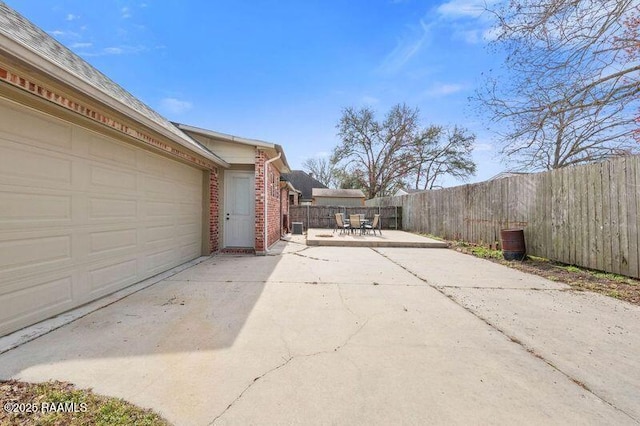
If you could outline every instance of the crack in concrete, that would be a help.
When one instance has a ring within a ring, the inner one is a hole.
[[[347,311],[353,315],[353,316],[358,317],[350,308],[347,304],[342,293],[341,284],[337,283],[336,286],[338,290],[339,295],[343,306]]]
[[[288,253],[289,254],[295,255],[300,257],[307,258],[312,260],[316,260],[326,262],[331,262],[331,260],[329,259],[325,259],[317,258],[312,256],[308,256],[303,254],[300,254],[300,252],[305,250],[301,250],[302,251]],[[337,262],[337,259],[336,261],[333,262]]]
[[[540,287],[506,287],[484,286],[466,286],[444,285],[440,285],[434,284],[433,287],[440,289],[458,289],[463,290],[467,289],[482,290],[506,290],[529,291],[552,291],[557,292],[566,291],[567,289],[542,288]]]
[[[284,362],[260,375],[254,378],[252,382],[242,390],[238,396],[218,415],[209,423],[209,426],[215,425],[216,421],[226,414],[243,396],[246,392],[250,390],[253,385],[260,380],[271,373],[280,369],[287,365],[295,357],[288,357]]]
[[[256,383],[272,373],[281,369],[288,365],[289,363],[297,358],[311,358],[319,355],[335,353],[349,344],[352,339],[367,325],[369,319],[367,319],[350,335],[347,338],[343,343],[337,346],[332,350],[328,350],[320,351],[308,354],[291,355],[289,351],[289,357],[284,359],[284,362],[260,375],[254,378],[250,384],[246,386],[230,404],[208,424],[212,426],[234,406]],[[288,351],[289,349],[288,344],[286,346]]]
[[[308,248],[308,245],[307,247],[305,242],[303,245],[303,243],[296,241],[292,240],[294,239],[289,239],[281,238],[280,241],[282,241],[288,244],[294,244],[304,246],[307,248]]]
[[[549,360],[539,353],[533,348],[529,347],[516,337],[510,335],[507,331],[502,329],[498,326],[482,316],[474,310],[464,305],[460,302],[452,295],[445,292],[443,287],[432,284],[426,279],[372,247],[372,250],[389,261],[395,264],[443,295],[449,299],[458,306],[465,310],[507,338],[513,343],[518,345],[529,354],[540,360],[578,386],[604,403],[627,416],[636,423],[640,423],[640,420],[593,391],[586,384],[572,376],[555,365]]]

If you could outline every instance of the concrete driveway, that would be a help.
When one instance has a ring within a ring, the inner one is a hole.
[[[156,410],[177,425],[244,424],[636,424],[640,422],[640,307],[589,293],[573,293],[562,285],[448,250],[434,249],[308,247],[292,242],[281,243],[273,255],[263,257],[219,255],[17,348],[0,355],[0,377],[31,381],[64,380]]]

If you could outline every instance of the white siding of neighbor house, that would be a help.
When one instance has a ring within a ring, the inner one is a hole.
[[[200,256],[202,243],[203,171],[15,103],[0,97],[0,336],[103,296]]]
[[[364,199],[358,198],[350,198],[328,197],[316,197],[313,204],[321,206],[342,206],[349,207],[364,206]]]

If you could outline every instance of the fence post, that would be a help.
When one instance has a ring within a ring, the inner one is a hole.
[[[395,230],[399,229],[398,228],[398,207],[396,204],[395,209]]]
[[[309,228],[310,218],[309,209],[309,205],[307,205],[307,231]]]

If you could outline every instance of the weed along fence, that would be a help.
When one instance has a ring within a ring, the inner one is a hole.
[[[367,206],[402,206],[403,230],[428,233],[445,238],[483,244],[493,244],[500,241],[500,229],[523,228],[528,254],[539,256],[570,264],[640,278],[639,232],[640,208],[640,156],[628,156],[595,164],[567,168],[541,173],[517,176],[474,184],[401,196],[369,200]]]
[[[364,214],[366,218],[373,218],[375,214],[380,214],[381,225],[382,229],[402,229],[402,208],[397,206],[379,207],[352,207],[330,206],[290,206],[290,222],[302,222],[304,225],[304,229],[313,228],[329,228],[333,229],[335,224],[335,213],[344,213],[346,218],[351,214]]]

